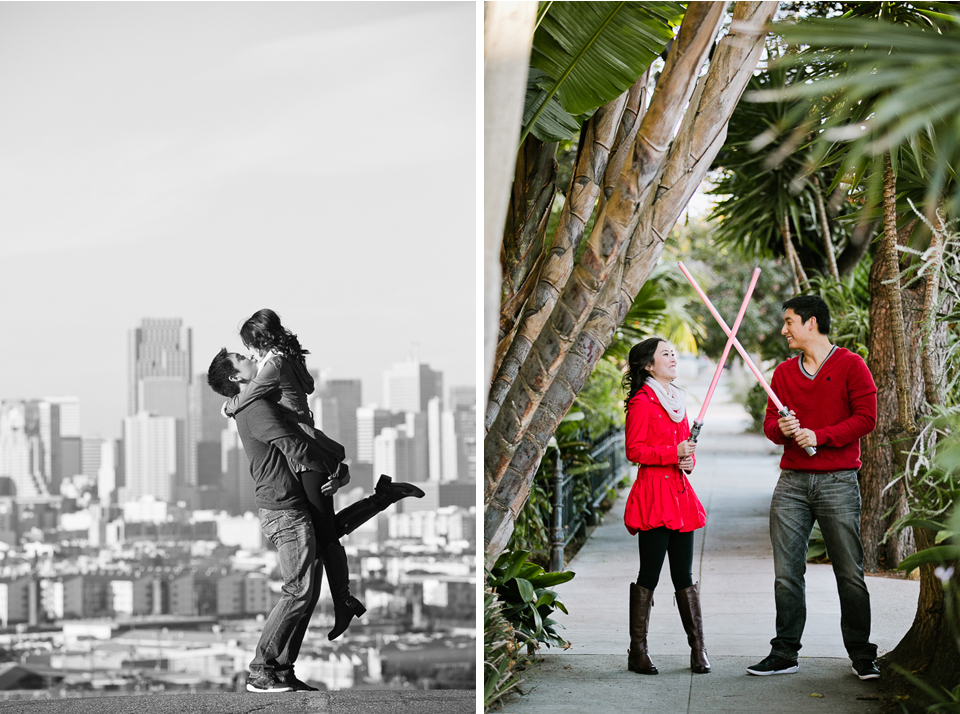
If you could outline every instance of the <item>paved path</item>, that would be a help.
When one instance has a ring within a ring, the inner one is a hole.
[[[14,714],[130,714],[135,711],[141,714],[293,714],[313,712],[323,712],[327,714],[472,714],[477,711],[477,692],[468,690],[423,691],[419,690],[351,690],[340,692],[317,692],[270,694],[229,693],[207,694],[175,694],[24,701],[0,701],[0,712]]]
[[[628,643],[628,584],[635,579],[638,566],[636,539],[628,535],[622,522],[626,491],[567,568],[578,575],[557,589],[570,614],[556,617],[567,629],[562,634],[573,643],[569,650],[545,649],[542,663],[527,671],[524,696],[510,698],[502,711],[512,714],[583,712],[658,714],[713,712],[877,712],[876,682],[862,682],[854,676],[841,641],[836,585],[830,565],[808,565],[806,580],[808,614],[798,674],[759,677],[747,675],[744,668],[766,657],[775,628],[772,552],[768,532],[769,503],[778,475],[778,449],[761,436],[742,433],[750,421],[741,407],[731,402],[724,386],[730,376],[725,374],[713,399],[698,446],[698,465],[691,480],[707,511],[707,526],[696,533],[693,578],[700,581],[705,637],[713,673],[693,676],[689,668],[689,651],[674,600],[666,561],[651,614],[649,648],[660,675],[641,676],[626,670]],[[894,647],[913,621],[919,589],[919,582],[870,576],[867,581],[872,600],[873,640],[883,653]],[[695,417],[713,369],[702,370],[697,381],[677,380],[688,391],[687,408]]]

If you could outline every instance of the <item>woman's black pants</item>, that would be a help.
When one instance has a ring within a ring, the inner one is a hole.
[[[694,533],[671,530],[663,526],[649,530],[642,530],[637,532],[639,547],[640,567],[636,584],[651,591],[656,588],[665,556],[669,557],[671,578],[675,591],[683,590],[693,585],[692,570],[694,543]]]

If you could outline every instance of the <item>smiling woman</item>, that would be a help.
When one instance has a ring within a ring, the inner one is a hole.
[[[705,512],[687,477],[695,467],[695,442],[689,440],[690,430],[681,391],[672,384],[677,375],[677,362],[673,346],[655,335],[635,345],[630,351],[624,385],[628,393],[626,400],[626,448],[628,460],[640,466],[625,507],[624,521],[628,531],[638,538],[640,565],[637,581],[630,584],[630,640],[628,670],[642,674],[659,674],[647,651],[647,633],[653,597],[665,557],[669,557],[671,576],[684,629],[691,647],[691,670],[695,673],[710,673],[710,666],[704,645],[698,588],[692,579],[694,532],[705,524]]]

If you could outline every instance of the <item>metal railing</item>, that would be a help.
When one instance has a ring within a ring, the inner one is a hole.
[[[558,450],[554,453],[555,465],[552,511],[552,535],[550,565],[551,572],[564,569],[564,549],[575,537],[585,537],[587,528],[597,524],[599,506],[611,487],[623,478],[630,465],[625,456],[625,438],[623,430],[611,430],[595,441],[590,453],[595,467],[586,474],[568,476]],[[575,484],[587,482],[590,488],[586,510],[575,506]]]

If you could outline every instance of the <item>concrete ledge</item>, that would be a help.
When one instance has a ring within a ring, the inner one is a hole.
[[[332,714],[472,714],[477,711],[477,692],[473,690],[352,690],[339,692],[315,692],[272,694],[236,693],[154,695],[32,700],[12,700],[0,702],[0,712],[14,712],[26,714],[247,714],[295,714],[301,712],[323,712]]]

